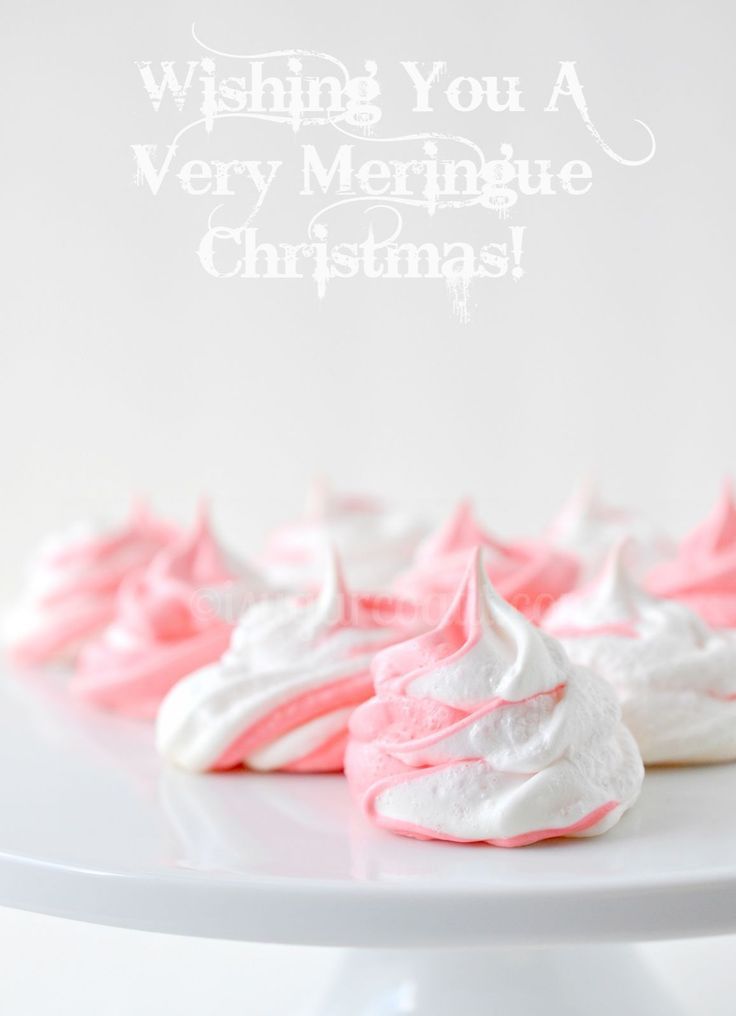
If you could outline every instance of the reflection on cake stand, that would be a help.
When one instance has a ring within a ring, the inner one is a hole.
[[[516,850],[410,841],[371,827],[353,806],[342,778],[238,773],[196,776],[161,769],[147,726],[91,712],[67,700],[54,679],[5,675],[0,683],[0,738],[7,763],[0,773],[0,904],[98,923],[180,934],[257,941],[352,947],[331,993],[316,1010],[325,1016],[378,1016],[382,1014],[500,1014],[615,1013],[677,1016],[676,1006],[626,942],[736,931],[736,809],[736,765],[664,770],[649,774],[640,802],[611,832],[596,839],[547,842]]]

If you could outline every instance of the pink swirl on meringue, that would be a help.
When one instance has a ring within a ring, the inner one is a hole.
[[[656,596],[679,601],[694,611],[713,628],[736,628],[736,510],[730,484],[726,482],[720,497],[709,516],[684,539],[674,557],[651,570],[644,581],[646,589]]]
[[[369,667],[375,652],[406,637],[405,621],[411,621],[412,607],[390,597],[353,594],[347,589],[336,557],[332,554],[320,594],[284,598],[256,604],[245,612],[221,661],[200,670],[177,685],[162,704],[157,723],[157,743],[162,756],[181,767],[197,771],[229,769],[241,765],[251,769],[302,772],[341,771],[349,717],[354,708],[373,693]]]
[[[597,676],[571,664],[559,644],[531,624],[492,589],[478,549],[445,618],[437,629],[378,654],[372,667],[377,694],[352,714],[345,768],[352,792],[369,817],[380,826],[408,837],[519,846],[558,836],[594,835],[610,829],[638,796],[644,772],[632,735],[624,728],[613,690]]]
[[[420,545],[413,566],[399,577],[394,585],[396,593],[417,603],[421,618],[427,626],[436,624],[446,611],[477,547],[484,550],[483,560],[488,576],[498,592],[515,607],[537,624],[554,600],[574,587],[578,573],[578,564],[574,557],[544,544],[530,542],[502,543],[480,527],[468,502],[461,502],[444,525]]]
[[[120,590],[115,618],[98,639],[87,646],[80,655],[76,672],[70,685],[72,692],[102,707],[141,717],[153,717],[160,702],[175,683],[193,670],[218,658],[227,646],[234,626],[214,610],[208,596],[217,593],[224,599],[236,590],[240,596],[246,584],[254,596],[263,593],[263,587],[256,575],[247,575],[242,567],[229,561],[212,534],[206,516],[202,513],[193,531],[160,552],[147,569],[130,576]]]
[[[82,525],[49,540],[39,551],[31,563],[27,585],[18,604],[4,620],[4,639],[7,651],[13,661],[24,666],[42,664],[61,657],[70,656],[114,618],[117,593],[127,576],[148,565],[157,553],[176,539],[178,532],[174,526],[156,519],[143,504],[136,504],[128,521],[116,530],[99,532]]]

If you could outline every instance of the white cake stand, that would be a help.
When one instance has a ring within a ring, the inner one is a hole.
[[[371,828],[351,804],[342,778],[247,774],[195,776],[163,769],[154,753],[150,727],[93,712],[68,700],[54,677],[5,675],[0,682],[0,904],[96,923],[186,935],[281,943],[355,947],[332,993],[317,1010],[326,1016],[377,1016],[390,1013],[471,1014],[617,1013],[673,1016],[678,1010],[624,942],[736,931],[736,765],[657,771],[648,775],[640,803],[613,831],[600,838],[551,842],[515,850],[410,841]]]

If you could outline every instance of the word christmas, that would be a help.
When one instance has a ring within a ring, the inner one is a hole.
[[[203,268],[215,278],[268,279],[300,279],[310,275],[317,283],[319,295],[324,296],[327,282],[332,279],[350,279],[360,275],[373,279],[414,279],[429,278],[468,283],[474,279],[499,279],[510,273],[515,280],[522,277],[521,259],[524,227],[509,227],[508,241],[487,243],[478,249],[466,242],[425,243],[397,242],[402,223],[399,217],[399,227],[388,237],[379,241],[371,228],[364,242],[328,244],[326,229],[320,230],[320,240],[296,244],[261,242],[258,238],[259,229],[247,226],[210,226],[201,241],[197,252]]]

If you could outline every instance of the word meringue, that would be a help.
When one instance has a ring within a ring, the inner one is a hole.
[[[580,562],[580,579],[587,581],[599,573],[611,548],[623,539],[628,541],[628,557],[636,574],[640,575],[672,553],[673,546],[668,537],[645,518],[629,510],[606,504],[600,497],[592,483],[586,481],[579,484],[544,534],[544,538],[553,546],[573,554]]]
[[[500,846],[521,846],[551,837],[594,835],[610,829],[639,795],[644,770],[634,740],[622,723],[614,690],[597,675],[571,664],[558,642],[536,628],[492,589],[478,548],[445,618],[437,629],[378,654],[372,666],[377,695],[353,713],[344,767],[353,793],[368,815],[380,826],[409,837],[467,842],[483,841]]]
[[[301,520],[273,531],[267,543],[263,563],[274,586],[300,591],[314,587],[320,582],[326,546],[333,546],[340,556],[347,580],[352,588],[367,591],[384,591],[396,575],[408,565],[423,533],[422,526],[407,512],[385,508],[380,502],[367,497],[335,495],[324,483],[316,483],[310,492],[305,517]]]
[[[396,593],[416,602],[426,626],[437,624],[449,607],[475,549],[479,546],[484,550],[483,560],[489,577],[498,592],[510,603],[537,623],[553,601],[574,587],[579,567],[573,557],[543,544],[524,542],[503,544],[480,527],[468,502],[461,502],[445,524],[420,545],[411,568],[399,576],[394,586]]]
[[[103,530],[87,524],[80,524],[45,541],[30,563],[27,582],[19,603],[4,620],[3,633],[7,653],[16,664],[30,666],[74,656],[80,646],[113,619],[117,592],[126,576],[149,563],[158,552],[173,541],[178,533],[175,527],[154,518],[145,506],[136,503],[128,520],[118,528]]]
[[[230,560],[213,537],[206,517],[203,512],[193,530],[159,553],[146,570],[130,576],[121,586],[115,618],[98,639],[86,646],[79,658],[76,672],[69,686],[72,692],[100,706],[140,717],[154,717],[160,701],[175,683],[193,670],[218,658],[227,646],[233,629],[226,604],[232,594],[243,598],[245,585],[255,597],[264,591],[256,576],[246,574],[242,566]]]
[[[726,484],[719,499],[710,515],[684,539],[675,555],[650,571],[644,585],[654,595],[676,600],[688,606],[714,628],[736,628],[736,510],[730,484]]]
[[[736,646],[729,638],[710,629],[696,614],[683,605],[651,596],[638,585],[625,565],[626,543],[622,543],[612,551],[601,575],[595,583],[561,598],[544,619],[545,629],[560,640],[573,662],[593,669],[613,685],[620,699],[624,720],[636,739],[645,764],[714,762],[736,758]]]
[[[401,626],[401,604],[391,598],[351,594],[346,588],[336,557],[332,556],[320,594],[290,597],[256,604],[245,612],[221,661],[200,670],[177,685],[162,704],[157,723],[157,745],[163,757],[188,770],[221,770],[243,765],[252,769],[308,772],[341,771],[349,716],[354,708],[373,693],[369,667],[376,651],[407,636]]]

